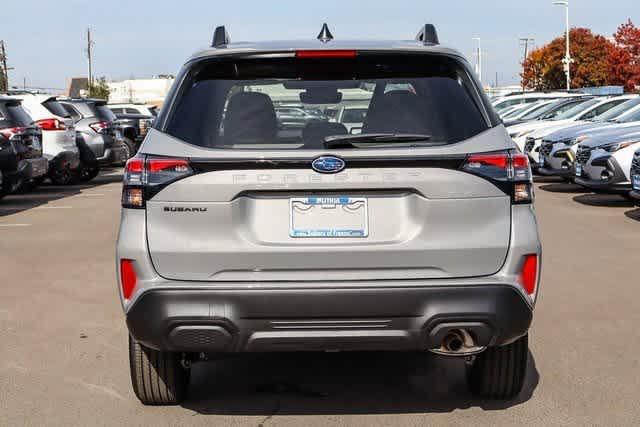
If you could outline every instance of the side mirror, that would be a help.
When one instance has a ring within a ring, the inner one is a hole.
[[[357,134],[361,134],[363,128],[361,127],[352,127],[349,132],[349,133],[353,135]]]

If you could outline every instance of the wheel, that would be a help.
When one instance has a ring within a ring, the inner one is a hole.
[[[135,143],[131,140],[127,138],[124,139],[124,144],[126,147],[126,157],[124,156],[126,160],[125,161],[129,159],[135,155],[137,151],[135,145]]]
[[[67,168],[61,169],[54,169],[49,172],[49,177],[51,181],[54,185],[68,185],[72,183],[74,179],[74,174],[71,170]]]
[[[485,398],[502,399],[510,399],[516,397],[522,390],[526,374],[528,355],[528,335],[525,336],[508,345],[500,347],[491,347],[477,356],[475,361],[468,371],[468,381],[472,393]]]
[[[92,165],[88,165],[81,163],[80,167],[76,172],[76,179],[81,182],[88,182],[95,178],[100,172],[100,168],[98,164]]]
[[[131,379],[134,392],[140,401],[146,405],[175,405],[181,403],[186,396],[190,372],[182,366],[178,353],[159,351],[145,347],[129,336],[129,351]]]

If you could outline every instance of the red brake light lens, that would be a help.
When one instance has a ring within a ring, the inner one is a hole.
[[[96,122],[89,124],[89,127],[97,133],[99,133],[108,128],[109,124],[109,122],[105,121],[98,121],[100,122]]]
[[[466,167],[473,168],[480,168],[488,166],[498,168],[506,171],[509,165],[509,157],[506,153],[504,154],[482,154],[470,155],[467,159],[466,163]]]
[[[122,293],[124,299],[128,300],[132,295],[137,283],[137,278],[134,266],[134,261],[127,259],[120,259],[120,277],[121,281]]]
[[[357,56],[357,52],[354,50],[301,50],[296,52],[296,57],[299,58],[353,58]]]
[[[522,268],[520,275],[520,282],[523,288],[527,293],[529,295],[535,295],[538,279],[538,256],[534,254],[525,256],[524,262]]]
[[[49,131],[57,131],[66,129],[66,125],[61,121],[57,119],[53,118],[51,119],[45,119],[39,120],[35,122],[42,130]]]
[[[4,135],[7,139],[11,139],[16,135],[20,134],[26,130],[26,128],[22,127],[16,127],[12,128],[0,129],[0,134]]]

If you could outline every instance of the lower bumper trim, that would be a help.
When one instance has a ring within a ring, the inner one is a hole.
[[[489,346],[509,343],[527,333],[532,319],[532,309],[520,292],[511,286],[502,285],[475,286],[407,288],[247,290],[236,291],[222,290],[176,290],[152,289],[140,296],[126,314],[128,329],[134,338],[148,347],[170,351],[205,352],[325,351],[410,350],[438,349],[449,328],[463,328],[471,331],[478,346]]]

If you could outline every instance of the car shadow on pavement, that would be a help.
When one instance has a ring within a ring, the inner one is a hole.
[[[539,187],[542,190],[555,193],[588,193],[591,191],[577,184],[569,182],[563,181],[562,182],[543,185]]]
[[[83,190],[106,184],[117,182],[122,182],[122,173],[121,169],[106,169],[90,182],[80,184],[64,186],[59,186],[46,183],[27,193],[9,195],[0,200],[0,217],[8,216],[34,208],[39,207],[51,202],[78,194]]]
[[[585,194],[573,197],[573,200],[584,205],[599,207],[626,207],[630,208],[635,206],[633,202],[627,199],[622,196],[613,194],[601,194],[592,193],[588,194]]]
[[[629,218],[634,220],[640,222],[640,208],[638,208],[625,212],[625,215]]]
[[[500,410],[521,404],[530,400],[539,382],[539,376],[533,355],[529,352],[529,364],[523,392],[515,400],[497,401],[478,399],[469,393],[465,377],[466,367],[463,359],[449,359],[425,353],[297,353],[293,354],[258,354],[242,355],[229,359],[197,364],[193,366],[188,400],[182,406],[201,414],[216,415],[262,415],[268,418],[274,415],[310,415],[440,413],[473,407],[479,407],[485,410]]]

